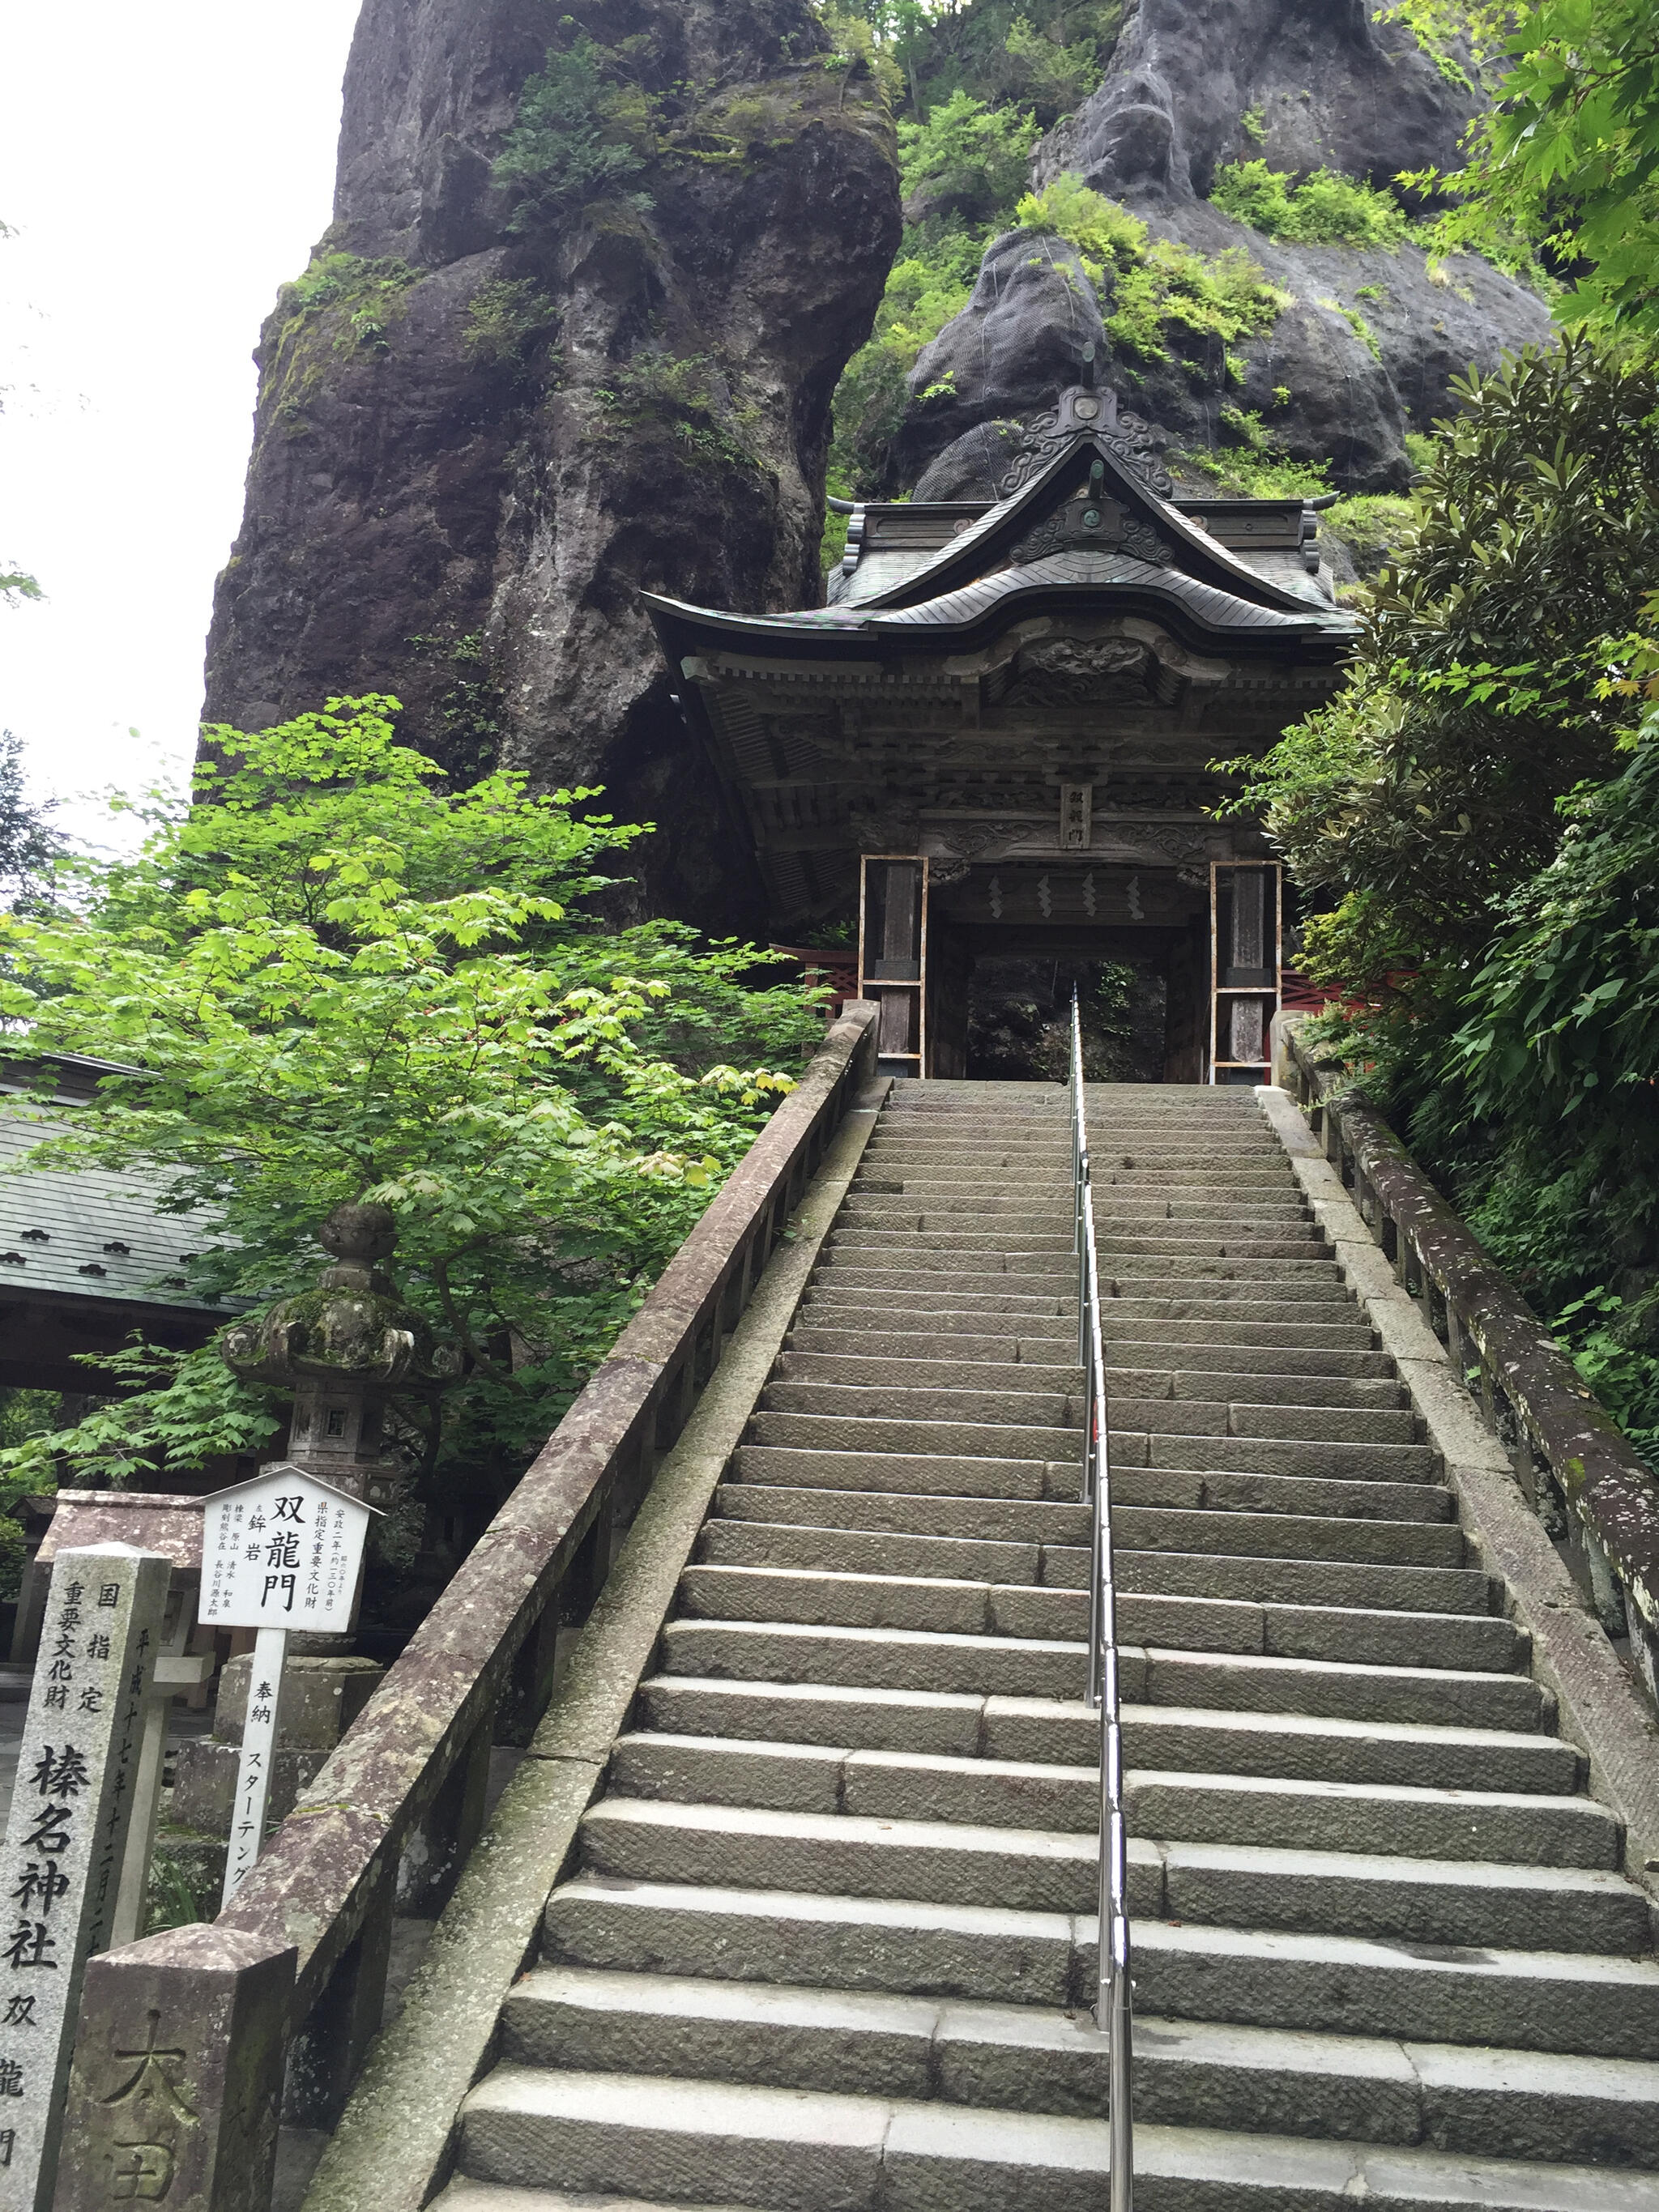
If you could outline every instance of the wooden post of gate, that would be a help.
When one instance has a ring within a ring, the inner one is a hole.
[[[925,1078],[927,1073],[927,986],[929,884],[928,858],[913,854],[864,854],[860,859],[859,937],[859,994],[878,1002],[878,1066],[880,1072]]]
[[[356,1612],[368,1520],[378,1510],[291,1462],[274,1462],[253,1478],[205,1498],[200,1621],[212,1627],[252,1627],[257,1630],[222,1903],[228,1906],[262,1850],[271,1772],[278,1737],[283,1672],[289,1633],[336,1635],[349,1632]]]
[[[108,1945],[126,1838],[135,1800],[143,1710],[173,1567],[167,1557],[114,1543],[57,1551],[1,1866],[6,1916],[0,1932],[0,2212],[44,2212],[52,2203],[68,2075],[87,1958]]]

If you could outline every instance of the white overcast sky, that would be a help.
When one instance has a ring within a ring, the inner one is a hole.
[[[87,0],[11,11],[0,84],[0,218],[16,233],[0,249],[0,561],[37,575],[46,601],[0,611],[0,723],[24,737],[33,788],[64,796],[152,781],[158,766],[185,772],[194,744],[211,587],[238,526],[256,382],[250,354],[279,283],[299,272],[330,217],[342,77],[358,0],[173,0],[160,9]],[[98,817],[76,805],[67,817],[84,835]]]

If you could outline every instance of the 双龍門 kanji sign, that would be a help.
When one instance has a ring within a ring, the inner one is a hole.
[[[367,1529],[372,1509],[296,1467],[279,1463],[246,1482],[205,1499],[200,1620],[204,1625],[342,1634],[350,1628]]]

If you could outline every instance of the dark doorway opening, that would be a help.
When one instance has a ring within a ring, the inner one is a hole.
[[[1093,957],[981,954],[975,957],[968,987],[967,1077],[981,1080],[1062,1082],[1068,1077],[1071,1001],[1075,985],[1081,1006],[1085,1079],[1091,1081],[1152,1083],[1165,1079],[1168,982],[1165,960],[1160,957]]]

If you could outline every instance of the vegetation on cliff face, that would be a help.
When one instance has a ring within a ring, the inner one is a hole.
[[[1349,685],[1251,769],[1240,805],[1261,809],[1310,906],[1306,964],[1360,1007],[1333,1027],[1333,1039],[1505,1267],[1578,1347],[1586,1372],[1649,1450],[1659,1452],[1659,1104],[1653,1082],[1659,1023],[1659,371],[1641,357],[1582,338],[1467,386],[1462,410],[1423,473],[1404,544],[1374,586]]]
[[[1264,159],[1223,166],[1217,173],[1209,196],[1213,204],[1270,238],[1296,243],[1394,248],[1403,241],[1408,226],[1405,210],[1394,195],[1323,167],[1301,179],[1272,169]]]
[[[888,449],[911,400],[911,375],[924,349],[969,303],[988,240],[1011,229],[1061,239],[1077,246],[1113,340],[1133,359],[1164,362],[1211,339],[1227,350],[1243,335],[1268,329],[1290,301],[1241,249],[1207,257],[1176,240],[1153,239],[1146,222],[1072,176],[1061,176],[1036,194],[1024,189],[1027,160],[1036,131],[1030,114],[993,108],[957,90],[923,124],[902,123],[899,133],[908,220],[902,251],[890,275],[872,338],[849,364],[836,397],[831,489],[845,493],[878,490],[889,468]],[[1229,374],[1242,383],[1243,371],[1228,354]]]
[[[492,1510],[776,1103],[821,1027],[808,994],[753,980],[767,956],[662,921],[618,931],[588,918],[586,904],[641,832],[592,810],[594,791],[531,796],[521,776],[495,771],[456,791],[430,761],[394,741],[394,701],[364,697],[256,734],[216,728],[191,811],[147,798],[148,842],[137,860],[65,864],[53,907],[0,920],[0,1016],[25,1027],[33,1046],[93,1054],[141,1067],[40,1144],[31,1162],[155,1173],[198,1231],[190,1280],[200,1294],[264,1301],[314,1280],[317,1222],[339,1200],[379,1199],[398,1217],[398,1286],[467,1364],[420,1450],[428,1484]],[[184,1358],[137,1345],[114,1380],[143,1386],[69,1431],[9,1438],[0,1472],[27,1487],[61,1455],[77,1473],[118,1481],[258,1445],[276,1425],[270,1397],[233,1379],[213,1349]]]

